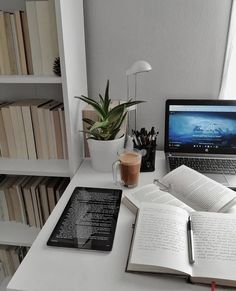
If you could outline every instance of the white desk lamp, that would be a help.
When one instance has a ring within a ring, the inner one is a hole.
[[[134,85],[134,100],[136,100],[137,92],[137,74],[144,72],[148,72],[153,69],[152,68],[151,66],[148,62],[141,60],[134,62],[133,65],[126,71],[127,81],[127,99],[129,99],[129,77],[130,75],[134,75],[135,84]],[[135,105],[135,129],[136,131],[137,119],[137,110]]]

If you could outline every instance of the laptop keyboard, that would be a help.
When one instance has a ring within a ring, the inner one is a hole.
[[[168,157],[170,168],[170,170],[173,170],[183,164],[199,172],[204,173],[213,173],[220,174],[235,175],[236,173],[236,160],[228,159],[210,159],[202,158],[180,157]]]

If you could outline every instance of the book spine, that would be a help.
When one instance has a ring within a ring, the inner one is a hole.
[[[34,1],[26,1],[26,10],[28,23],[29,33],[30,42],[32,58],[33,72],[36,75],[41,75],[43,74],[42,65],[42,59],[40,43],[39,36],[39,32],[36,9],[36,2]]]
[[[43,108],[37,108],[37,110],[39,126],[40,137],[42,150],[42,159],[49,159],[49,152],[48,137],[46,123],[45,119],[44,110]]]
[[[58,57],[58,48],[55,47],[54,42],[53,42],[55,38],[53,35],[54,34],[51,26],[52,22],[50,19],[51,14],[50,16],[49,2],[47,1],[36,1],[36,10],[38,25],[39,35],[39,39],[41,51],[42,59],[42,66],[43,74],[46,75],[53,75],[53,66],[55,58]]]
[[[4,12],[2,11],[0,11],[0,31],[1,49],[1,55],[2,61],[1,59],[2,69],[2,74],[8,75],[11,74],[10,58],[8,48],[7,39],[6,24],[5,26]]]
[[[30,106],[23,106],[21,107],[23,120],[25,130],[26,138],[27,149],[28,153],[29,159],[35,159],[37,158],[36,153],[36,148],[34,136],[33,127],[33,122],[32,122]]]
[[[18,106],[10,105],[10,111],[13,128],[13,131],[15,139],[16,144],[17,158],[26,159],[28,159],[27,145],[26,142],[25,132],[22,114],[20,106]]]
[[[55,138],[54,142],[56,146],[56,158],[61,159],[65,158],[64,157],[63,152],[63,143],[62,139],[60,123],[59,112],[58,110],[53,110],[52,112],[51,110],[52,118],[52,123],[54,131],[54,138]]]
[[[10,13],[4,12],[4,16],[6,29],[7,42],[8,48],[9,57],[10,67],[10,73],[14,75],[15,75],[18,73],[17,71],[16,56],[15,52],[13,35],[11,22],[11,18]]]
[[[68,151],[67,136],[66,132],[65,115],[64,108],[60,108],[57,110],[59,110],[60,130],[61,128],[62,143],[63,155],[64,159],[68,159]]]
[[[0,107],[0,142],[1,156],[5,158],[8,158],[9,156],[9,151],[7,141],[6,133],[3,120],[2,111]]]
[[[20,62],[22,74],[25,75],[27,75],[28,74],[26,60],[25,46],[24,45],[23,34],[21,20],[20,11],[16,11],[14,14],[16,27],[17,40],[19,49]]]
[[[21,75],[22,73],[20,59],[19,49],[17,37],[16,25],[15,18],[14,14],[10,14],[11,27],[12,31],[13,42],[15,58],[16,60],[16,68],[17,74]]]
[[[27,68],[28,74],[33,74],[33,67],[32,58],[31,49],[29,33],[29,29],[28,25],[27,16],[25,11],[20,11],[21,20],[22,26],[23,37],[25,50],[26,54],[26,58]]]
[[[16,145],[13,128],[10,112],[10,111],[9,107],[4,107],[0,110],[2,111],[2,115],[5,129],[7,141],[9,152],[9,157],[12,158],[16,158],[17,156]]]

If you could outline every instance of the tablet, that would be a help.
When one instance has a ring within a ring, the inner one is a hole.
[[[51,246],[64,247],[92,250],[106,251],[110,251],[112,248],[116,227],[119,212],[122,193],[123,190],[115,189],[80,187],[76,187],[73,192],[60,218],[48,240],[47,245]]]

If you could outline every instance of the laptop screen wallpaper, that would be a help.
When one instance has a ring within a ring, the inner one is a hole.
[[[195,152],[215,152],[225,150],[236,150],[236,106],[220,106],[198,105],[170,105],[169,116],[169,149],[188,150]]]

